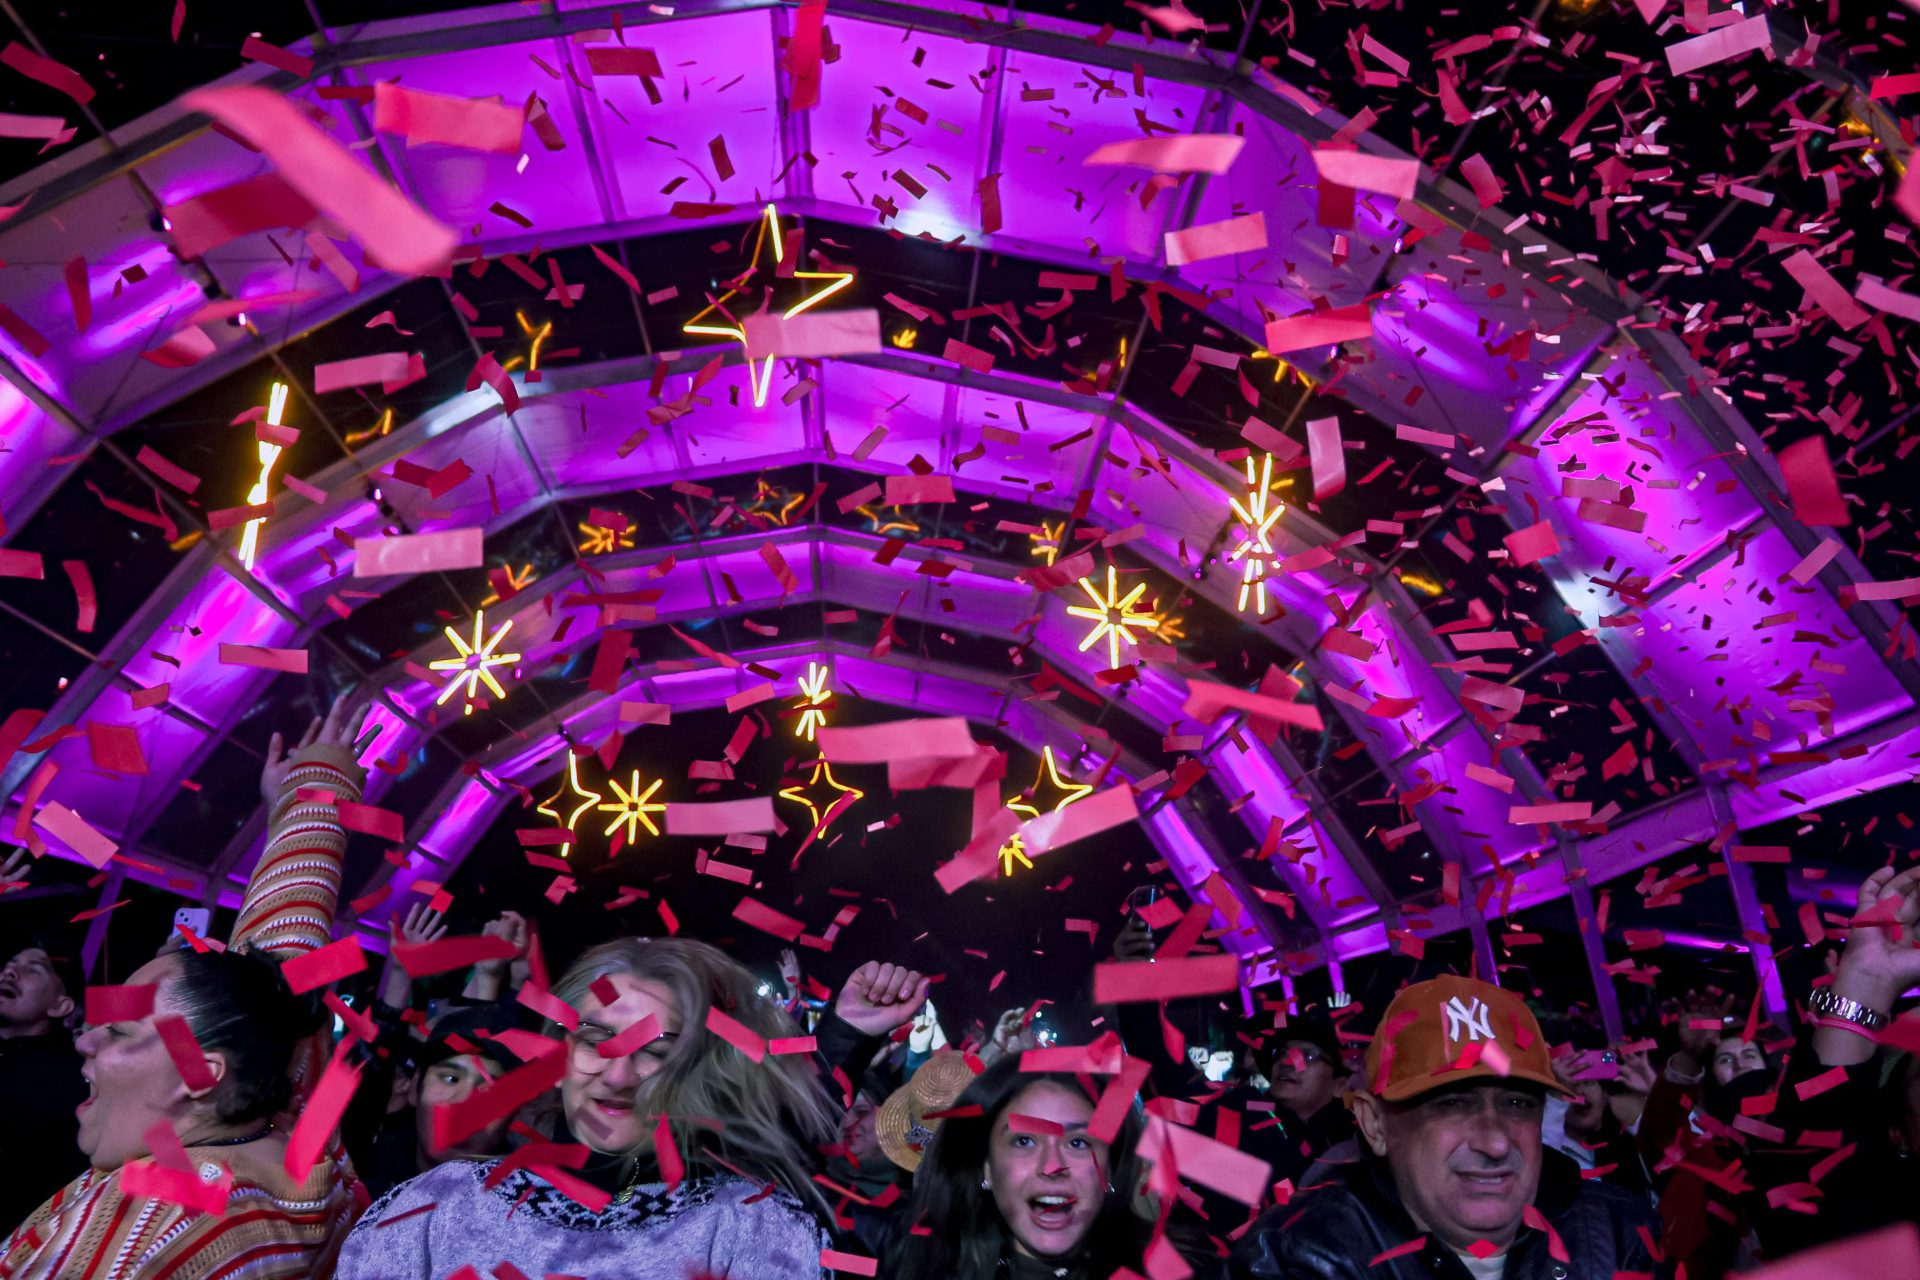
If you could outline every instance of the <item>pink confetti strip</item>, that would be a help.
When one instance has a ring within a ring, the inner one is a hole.
[[[423,534],[362,537],[355,542],[356,555],[353,576],[358,578],[421,573],[479,567],[484,560],[483,531],[478,526]]]
[[[1223,221],[1166,232],[1164,238],[1165,255],[1168,266],[1179,266],[1238,253],[1251,253],[1267,248],[1268,240],[1264,214],[1256,212]]]
[[[313,371],[313,390],[315,394],[325,394],[336,390],[375,383],[398,382],[409,376],[409,354],[404,352],[386,352],[316,365]]]
[[[823,758],[835,764],[878,764],[909,760],[971,760],[979,750],[965,718],[949,717],[911,720],[859,726],[822,726],[818,732],[818,745]]]
[[[186,258],[197,258],[246,234],[283,227],[302,228],[319,216],[320,211],[309,199],[276,174],[268,173],[162,207],[178,252]]]
[[[120,1021],[137,1022],[152,1014],[157,984],[113,985],[88,987],[85,992],[85,1019],[90,1025],[97,1026]]]
[[[1412,199],[1416,193],[1420,174],[1420,162],[1411,158],[1376,156],[1353,150],[1317,148],[1311,154],[1320,177],[1324,181],[1355,189],[1373,191],[1403,199]]]
[[[250,35],[244,41],[240,52],[243,59],[261,62],[303,79],[310,77],[313,72],[313,60]]]
[[[374,127],[377,131],[406,137],[410,145],[437,144],[509,156],[519,154],[526,118],[523,110],[492,99],[471,99],[412,89],[382,81],[374,86]]]
[[[1786,483],[1796,519],[1802,524],[1811,527],[1844,527],[1851,523],[1850,513],[1833,472],[1824,442],[1819,436],[1811,436],[1780,449],[1776,456]]]
[[[448,266],[458,236],[375,175],[362,161],[312,123],[295,104],[263,88],[238,85],[198,89],[181,98],[183,108],[212,116],[265,153],[286,183],[339,223],[360,243],[370,260],[387,269],[407,275],[431,274]]]
[[[154,1025],[171,1062],[182,1080],[192,1090],[203,1090],[215,1087],[218,1081],[206,1061],[205,1053],[184,1017],[170,1015],[157,1018]]]
[[[690,803],[669,804],[664,816],[666,834],[676,836],[706,836],[769,832],[777,830],[778,825],[770,796],[706,804]]]
[[[247,666],[269,670],[303,674],[309,670],[309,655],[307,650],[278,648],[222,642],[219,647],[219,662],[224,665]]]
[[[705,1024],[708,1030],[726,1041],[755,1063],[762,1062],[768,1053],[765,1039],[718,1008],[709,1007]]]
[[[1215,175],[1226,174],[1243,150],[1244,138],[1228,134],[1186,134],[1114,141],[1096,148],[1083,162],[1089,166],[1139,166],[1161,173],[1201,172]]]
[[[282,966],[282,973],[294,993],[299,994],[366,970],[367,961],[357,937],[349,936],[289,959]]]
[[[1829,271],[1809,251],[1802,249],[1782,260],[1781,267],[1802,287],[1817,306],[1843,328],[1854,329],[1865,323],[1871,318]]]
[[[192,367],[214,353],[216,345],[210,335],[198,326],[189,326],[165,339],[159,347],[141,353],[141,358],[159,367],[170,369]]]
[[[1508,823],[1512,825],[1523,825],[1545,823],[1584,822],[1592,817],[1592,803],[1583,801],[1514,806],[1509,809]]]
[[[96,868],[103,868],[119,848],[117,843],[90,825],[77,813],[56,801],[48,801],[31,819],[32,824],[60,840],[85,861]],[[24,804],[20,815],[25,816],[29,809]]]
[[[1265,349],[1272,355],[1283,355],[1310,347],[1337,345],[1349,341],[1372,339],[1374,332],[1372,315],[1364,303],[1320,311],[1313,311],[1269,321],[1265,327]]]
[[[1746,53],[1771,47],[1771,33],[1764,15],[1759,15],[1665,47],[1670,71],[1674,75],[1685,75],[1702,68],[1735,58]]]
[[[44,560],[41,553],[10,548],[0,548],[0,578],[15,578],[31,580],[45,580]]]
[[[1201,957],[1159,958],[1152,965],[1133,963],[1104,963],[1094,966],[1094,1000],[1098,1005],[1170,1000],[1237,990],[1240,981],[1239,960],[1231,954]]]
[[[343,826],[350,830],[372,835],[389,842],[400,843],[404,840],[402,816],[392,811],[374,806],[341,801],[337,806],[338,815]]]
[[[466,968],[488,961],[513,960],[520,952],[510,939],[484,935],[472,935],[416,944],[398,943],[392,947],[391,958],[411,977],[418,978],[452,970]]]
[[[790,357],[819,357],[877,352],[883,348],[878,311],[871,308],[840,311],[809,311],[788,319],[770,313],[747,316],[744,325],[748,349],[756,359],[769,356]]]
[[[805,928],[803,922],[778,911],[750,897],[746,897],[736,904],[732,913],[733,917],[741,922],[789,942],[798,938]]]
[[[43,57],[15,41],[9,43],[0,53],[0,63],[73,99],[78,105],[85,106],[94,98],[96,92],[79,74],[62,63]]]

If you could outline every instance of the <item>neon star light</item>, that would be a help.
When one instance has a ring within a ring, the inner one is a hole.
[[[746,355],[754,408],[766,405],[774,355],[765,356],[757,373],[754,367],[756,358],[750,347],[744,326],[726,310],[727,304],[740,295],[750,279],[757,273],[762,250],[771,238],[775,273],[786,255],[777,206],[768,203],[757,235],[752,260],[755,265],[724,294],[683,326],[683,332],[689,335],[724,337],[737,341]],[[811,293],[781,315],[782,320],[794,318],[850,286],[855,273],[796,270],[791,273],[794,279],[832,282]],[[730,323],[706,323],[716,313]]]
[[[1032,557],[1043,558],[1046,565],[1051,566],[1055,564],[1064,544],[1066,525],[1065,520],[1058,523],[1043,521],[1039,532],[1028,534]]]
[[[635,544],[631,528],[618,530],[611,527],[581,521],[577,527],[584,537],[580,547],[581,554],[591,556],[608,554],[621,549],[631,549]]]
[[[598,805],[599,811],[616,815],[603,834],[610,837],[624,823],[627,829],[625,838],[628,845],[637,842],[637,827],[643,824],[651,835],[658,836],[660,832],[650,815],[654,813],[664,814],[668,807],[666,803],[652,803],[651,799],[664,782],[657,778],[643,790],[637,769],[630,772],[629,786],[623,789],[617,778],[610,778],[608,784],[618,798],[616,803]]]
[[[1081,653],[1090,649],[1104,637],[1109,642],[1109,669],[1120,667],[1120,643],[1137,646],[1138,642],[1131,629],[1153,632],[1157,618],[1149,611],[1135,607],[1148,588],[1145,582],[1138,583],[1123,597],[1118,594],[1117,568],[1109,564],[1104,598],[1088,578],[1080,578],[1078,584],[1091,601],[1091,606],[1069,606],[1066,611],[1069,615],[1089,620],[1096,624],[1077,648]]]
[[[801,699],[794,705],[801,713],[795,728],[795,735],[813,743],[818,728],[825,724],[825,712],[821,708],[832,698],[826,686],[831,674],[830,669],[810,660],[807,675],[800,679]]]
[[[829,800],[825,814],[832,815],[854,804],[866,794],[860,789],[842,783],[833,777],[829,762],[822,758],[815,761],[812,773],[805,784],[796,784],[778,792],[781,798],[803,805],[809,812],[809,830],[818,830],[824,813],[812,797],[813,789],[824,780],[826,788],[841,795]]]
[[[1060,799],[1052,805],[1050,812],[1058,812],[1091,792],[1094,788],[1089,784],[1076,783],[1061,777],[1051,745],[1043,746],[1042,762],[1033,784],[1028,790],[1008,802],[1007,809],[1030,818],[1038,817],[1041,811],[1034,802],[1043,782],[1050,780],[1054,790],[1060,793]],[[1023,838],[1016,833],[999,851],[1004,876],[1011,877],[1015,872],[1015,863],[1030,870],[1034,865],[1027,855]]]
[[[511,629],[512,619],[504,623],[486,639],[483,608],[475,613],[473,639],[470,643],[450,625],[443,630],[460,654],[456,657],[436,660],[428,664],[431,669],[455,672],[436,700],[436,705],[443,705],[465,684],[464,714],[471,715],[482,682],[496,698],[504,698],[506,693],[493,674],[492,668],[517,663],[522,658],[519,653],[497,653],[497,648]]]
[[[580,816],[605,798],[603,794],[589,791],[581,786],[579,778],[579,757],[568,750],[568,783],[546,801],[536,808],[536,813],[552,818],[556,823],[560,823],[560,814],[551,804],[569,791],[582,798],[582,803],[574,807],[563,825],[568,831],[573,831]],[[572,842],[561,844],[560,857],[567,857],[572,847]]]
[[[1268,612],[1267,573],[1277,556],[1269,534],[1283,513],[1285,504],[1276,500],[1272,493],[1272,456],[1262,454],[1257,478],[1254,459],[1250,456],[1244,459],[1249,490],[1244,507],[1239,499],[1230,500],[1231,508],[1240,522],[1235,531],[1241,539],[1226,559],[1229,564],[1242,562],[1242,576],[1237,608],[1247,612],[1250,600],[1256,601],[1255,614],[1263,616]]]
[[[271,471],[283,453],[282,446],[260,440],[257,445],[259,467],[258,478],[246,497],[246,504],[249,508],[267,503]],[[265,517],[257,517],[245,523],[238,554],[241,561],[248,570],[253,569],[257,548],[258,534]],[[272,386],[266,421],[271,426],[281,426],[289,389],[285,383],[275,382]]]

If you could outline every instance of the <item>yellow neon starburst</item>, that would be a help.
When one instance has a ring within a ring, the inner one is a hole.
[[[386,408],[375,426],[361,431],[351,432],[346,435],[345,440],[348,446],[357,446],[370,440],[390,434],[394,421],[394,412],[392,408]]]
[[[257,441],[257,454],[259,469],[256,481],[246,496],[246,506],[258,506],[267,502],[271,471],[283,453],[282,446],[264,441]],[[251,571],[255,560],[259,530],[265,517],[258,517],[245,522],[238,554],[242,564]],[[289,391],[286,384],[276,381],[272,386],[266,421],[271,426],[281,426]]]
[[[568,750],[567,784],[536,808],[536,812],[560,822],[559,812],[551,805],[569,791],[582,798],[582,803],[574,807],[563,825],[568,831],[574,831],[579,817],[603,799],[603,794],[588,791],[581,786],[578,775],[579,757]],[[572,847],[571,842],[561,845],[560,857],[567,857]]]
[[[922,527],[916,522],[903,517],[885,516],[873,510],[870,505],[864,504],[854,509],[856,513],[866,518],[870,523],[870,532],[883,537],[899,533],[918,535],[923,532]]]
[[[1043,558],[1046,565],[1051,566],[1055,564],[1063,548],[1067,524],[1064,520],[1056,523],[1042,520],[1040,532],[1027,535],[1031,546],[1030,553],[1033,557]]]
[[[429,667],[434,670],[455,672],[436,700],[436,705],[443,705],[465,682],[464,713],[471,716],[479,685],[483,682],[496,698],[505,698],[505,691],[493,675],[492,668],[520,662],[521,655],[517,653],[502,654],[495,651],[512,627],[511,618],[485,640],[484,609],[475,613],[473,639],[471,644],[450,625],[444,628],[446,635],[459,652],[459,656],[430,662]]]
[[[865,791],[842,783],[833,777],[829,762],[822,758],[815,761],[812,773],[805,784],[798,784],[785,788],[778,793],[781,798],[803,805],[809,813],[809,830],[816,830],[820,825],[824,813],[809,793],[823,780],[827,789],[841,794],[829,800],[825,813],[830,814],[843,810],[864,797]]]
[[[1007,809],[1030,818],[1039,817],[1041,810],[1036,802],[1043,782],[1050,782],[1060,798],[1050,806],[1049,812],[1058,812],[1093,791],[1092,785],[1076,783],[1061,777],[1056,759],[1049,744],[1043,747],[1041,766],[1031,787],[1007,803]],[[1013,876],[1015,862],[1031,870],[1033,863],[1027,855],[1023,838],[1016,834],[999,850],[1004,876]]]
[[[774,356],[767,355],[758,370],[742,323],[704,323],[710,315],[720,312],[724,320],[733,319],[725,310],[727,304],[740,294],[746,283],[744,278],[682,327],[685,334],[722,337],[738,341],[746,355],[754,408],[762,407],[766,404]],[[782,314],[782,319],[792,319],[848,287],[855,273],[794,270],[793,278],[833,282],[810,294]],[[777,207],[770,202],[766,207],[756,240],[749,277],[756,273],[762,250],[771,238],[775,271],[786,256]]]
[[[807,675],[800,679],[801,699],[794,705],[801,713],[795,728],[795,736],[803,737],[809,742],[814,742],[817,729],[825,723],[825,713],[821,708],[832,698],[826,686],[832,672],[829,668],[810,660]]]
[[[502,566],[501,571],[506,578],[508,587],[514,594],[524,590],[539,577],[532,563],[523,565],[517,570],[509,564]],[[481,603],[481,608],[490,607],[500,602],[500,593],[496,590],[491,592]]]
[[[892,334],[890,340],[893,346],[900,349],[912,349],[918,338],[918,329],[910,327],[905,327]]]
[[[793,512],[806,500],[806,495],[781,489],[768,483],[764,478],[756,479],[756,491],[753,500],[741,510],[748,516],[763,516],[776,525],[784,527],[788,525]]]
[[[611,527],[581,521],[577,527],[584,537],[580,547],[581,554],[589,556],[609,554],[617,550],[634,548],[635,542],[631,528],[617,530]]]
[[[1248,609],[1250,600],[1256,601],[1255,613],[1264,617],[1268,608],[1266,576],[1277,555],[1269,535],[1286,507],[1272,495],[1272,456],[1262,454],[1257,476],[1253,456],[1246,457],[1245,464],[1249,490],[1244,507],[1239,499],[1229,500],[1232,510],[1241,523],[1235,530],[1240,540],[1227,557],[1227,563],[1242,562],[1242,578],[1237,607],[1241,612]]]
[[[501,367],[508,372],[525,362],[530,373],[538,371],[541,347],[553,331],[553,322],[549,320],[536,328],[527,318],[524,312],[516,310],[515,317],[524,333],[530,340],[529,353],[524,357],[515,355]]]
[[[599,811],[616,815],[603,834],[610,837],[623,823],[627,826],[626,841],[631,844],[637,841],[637,827],[643,824],[651,835],[658,836],[660,832],[650,815],[654,813],[664,814],[668,807],[666,803],[650,803],[651,798],[664,782],[658,778],[642,791],[638,769],[631,771],[629,789],[623,789],[616,778],[610,778],[608,783],[619,800],[615,803],[598,805]]]
[[[1071,606],[1066,610],[1069,615],[1089,620],[1096,624],[1078,647],[1084,653],[1105,637],[1108,641],[1111,669],[1120,667],[1120,646],[1123,641],[1131,646],[1138,643],[1129,627],[1151,632],[1154,625],[1153,614],[1134,608],[1147,589],[1147,583],[1136,584],[1123,598],[1118,593],[1116,566],[1109,565],[1104,598],[1087,577],[1080,578],[1078,584],[1090,599],[1092,606]]]
[[[1262,349],[1257,348],[1249,358],[1256,361],[1270,359],[1274,360],[1276,365],[1273,381],[1278,384],[1290,375],[1303,385],[1310,388],[1315,385],[1313,378],[1287,361]]]
[[[1150,615],[1153,620],[1153,635],[1162,642],[1172,643],[1185,639],[1184,616],[1167,611],[1160,611],[1156,609]]]

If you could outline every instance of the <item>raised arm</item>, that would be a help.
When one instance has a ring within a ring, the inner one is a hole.
[[[271,808],[266,848],[253,873],[229,943],[287,955],[302,954],[329,943],[339,898],[346,834],[335,804],[360,802],[366,772],[355,762],[365,745],[356,742],[370,707],[349,714],[344,698],[334,703],[324,720],[315,719],[289,756],[281,734],[273,734],[262,776],[262,796]],[[331,797],[300,798],[301,791],[328,793]]]

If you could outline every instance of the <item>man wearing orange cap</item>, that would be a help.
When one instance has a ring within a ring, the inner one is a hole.
[[[1332,1181],[1310,1189],[1256,1221],[1235,1250],[1227,1267],[1230,1280],[1606,1280],[1618,1273],[1655,1270],[1642,1228],[1657,1232],[1657,1219],[1638,1198],[1600,1181],[1582,1181],[1572,1160],[1542,1147],[1545,1093],[1562,1091],[1536,1020],[1518,996],[1485,982],[1446,976],[1404,988],[1389,1007],[1367,1053],[1367,1089],[1348,1096],[1362,1138],[1362,1159]]]

